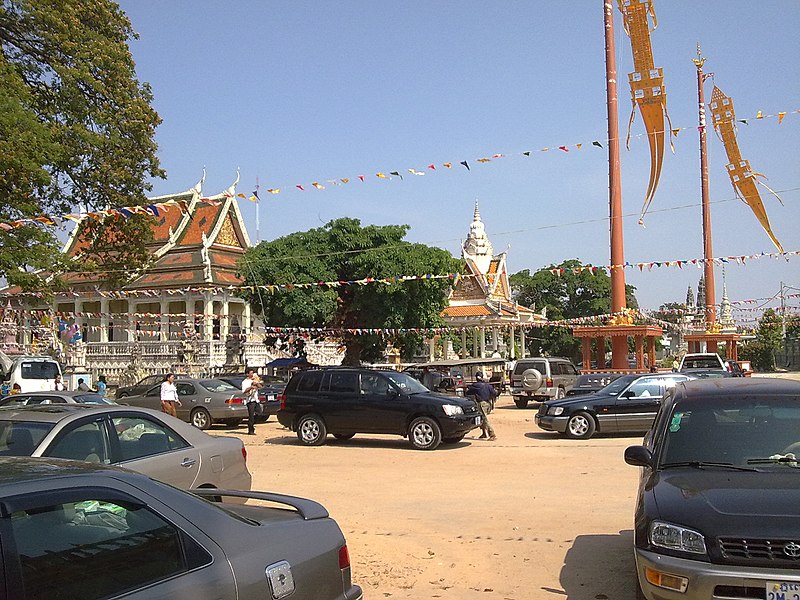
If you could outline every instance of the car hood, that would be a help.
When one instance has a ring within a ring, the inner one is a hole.
[[[561,400],[551,400],[544,402],[548,406],[560,406],[564,407],[580,405],[600,400],[608,401],[608,399],[617,397],[617,394],[606,394],[593,392],[570,396],[568,396]]]
[[[652,505],[657,513],[650,516],[662,520],[703,530],[714,531],[716,535],[736,534],[741,535],[800,535],[800,470],[789,467],[768,468],[769,470],[751,472],[714,469],[679,468],[657,473],[647,482],[646,493],[651,495]]]
[[[442,394],[431,392],[422,392],[409,395],[412,400],[423,400],[427,402],[437,402],[443,405],[446,404],[456,405],[465,408],[474,406],[473,400],[462,397]]]

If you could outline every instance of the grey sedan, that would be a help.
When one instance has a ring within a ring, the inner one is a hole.
[[[177,409],[177,417],[201,429],[209,429],[213,423],[221,422],[231,427],[237,427],[248,415],[245,397],[241,390],[227,382],[216,379],[204,379],[183,378],[175,380],[175,384],[181,404]],[[118,399],[118,403],[160,410],[161,404],[160,390],[161,384],[157,384],[142,394]]]
[[[21,393],[10,395],[0,399],[0,407],[13,406],[20,406],[42,404],[72,404],[76,403],[113,405],[115,403],[95,392],[88,391],[67,390],[69,391],[45,391]]]
[[[322,505],[310,500],[271,493],[203,491],[204,497],[214,500],[217,495],[252,498],[279,506],[262,506],[211,502],[123,469],[55,459],[0,458],[0,527],[4,546],[0,558],[0,595],[4,598],[32,598],[97,600],[123,597],[129,600],[222,599],[361,600],[363,591],[351,582],[351,568],[347,545],[341,530]]]
[[[74,404],[52,404],[0,409],[0,455],[66,458],[96,463],[120,465],[184,489],[203,487],[250,489],[251,477],[246,465],[246,452],[239,438],[211,436],[179,420],[160,412],[121,406],[94,406]]]

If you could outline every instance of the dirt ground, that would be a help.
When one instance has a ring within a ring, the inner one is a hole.
[[[635,600],[632,545],[632,517],[638,470],[623,463],[623,448],[639,441],[642,437],[600,437],[586,441],[572,441],[539,430],[532,419],[537,409],[518,410],[508,396],[502,396],[490,417],[499,439],[495,442],[477,439],[481,430],[475,430],[459,444],[429,452],[413,450],[405,438],[362,434],[344,443],[330,437],[323,447],[301,447],[294,433],[284,429],[273,419],[257,426],[257,436],[241,435],[248,448],[248,465],[254,477],[253,488],[312,498],[322,503],[341,526],[348,543],[354,581],[363,587],[366,598],[467,600],[483,598],[510,600],[565,598],[572,600]]]

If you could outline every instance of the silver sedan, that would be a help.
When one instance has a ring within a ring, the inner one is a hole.
[[[246,451],[240,438],[211,436],[171,416],[152,410],[122,406],[94,406],[74,404],[50,404],[0,409],[0,455],[65,458],[109,465],[120,465],[183,489],[210,487],[250,490],[251,476],[246,465]]]
[[[114,402],[93,391],[65,390],[63,391],[41,391],[13,394],[0,399],[0,407],[13,406],[18,406],[42,404],[69,404],[74,403],[114,405]]]

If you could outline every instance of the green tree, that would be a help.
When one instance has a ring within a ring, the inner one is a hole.
[[[538,313],[545,309],[548,319],[557,320],[592,316],[611,313],[611,279],[603,269],[592,271],[579,268],[585,266],[575,259],[563,261],[558,267],[552,265],[531,274],[529,270],[524,270],[510,276],[512,293],[516,301],[523,305],[533,307]],[[527,340],[529,350],[534,356],[540,352],[552,355],[566,356],[578,361],[581,356],[581,342],[571,334],[571,329],[563,327],[545,327],[533,331]],[[638,308],[633,286],[626,285],[627,308]],[[559,269],[559,274],[552,273],[553,269]]]
[[[163,177],[156,154],[154,132],[161,119],[151,106],[152,96],[149,86],[138,81],[127,41],[137,37],[123,11],[111,0],[0,0],[0,224],[45,215],[56,217],[74,212],[76,205],[90,210],[145,204],[149,177]],[[53,225],[28,224],[10,229],[0,226],[0,277],[29,289],[44,287],[33,269],[58,270],[61,258]],[[95,241],[83,254],[80,269],[98,268],[115,273],[140,267],[146,255],[143,248],[152,231],[144,216],[86,222],[86,235]]]
[[[359,280],[371,277],[380,279],[419,274],[446,274],[458,272],[460,263],[444,250],[403,241],[408,225],[362,226],[358,219],[342,218],[315,229],[291,234],[248,250],[239,267],[248,285],[259,285]],[[393,284],[343,285],[330,288],[315,286],[286,290],[245,292],[245,296],[263,317],[267,326],[389,329],[437,327],[443,324],[440,314],[446,304],[446,290],[453,282],[447,279],[432,279]],[[406,358],[417,349],[422,336],[412,334],[395,336],[390,340],[378,335],[359,335],[346,333],[342,336],[346,349],[344,363],[352,365],[380,360],[389,340]]]
[[[775,353],[781,349],[783,344],[782,331],[782,318],[772,309],[767,309],[763,314],[759,322],[754,339],[743,344],[738,355],[744,360],[750,360],[755,370],[771,372],[776,370]]]

